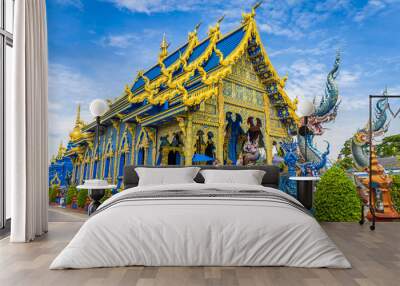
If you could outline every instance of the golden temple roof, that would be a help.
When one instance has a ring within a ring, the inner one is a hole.
[[[250,13],[244,13],[242,19],[241,26],[236,30],[223,36],[220,31],[220,23],[223,17],[217,21],[216,25],[209,28],[208,37],[200,42],[197,37],[197,28],[189,34],[187,43],[168,55],[166,49],[168,45],[164,35],[161,47],[162,51],[156,65],[146,71],[140,71],[132,85],[125,86],[125,94],[131,103],[147,102],[154,105],[160,105],[180,95],[183,104],[189,106],[199,104],[203,101],[217,94],[216,88],[218,83],[232,72],[232,66],[246,53],[252,53],[251,57],[260,78],[267,87],[266,91],[270,94],[276,93],[281,104],[286,105],[288,117],[297,122],[299,117],[295,114],[296,104],[287,95],[284,88],[287,77],[279,77],[266,52],[260,38],[255,19],[255,10],[261,3],[257,3],[252,9]],[[207,93],[191,93],[190,91],[193,87],[198,88],[199,84],[210,87]],[[269,89],[272,85],[273,90]]]

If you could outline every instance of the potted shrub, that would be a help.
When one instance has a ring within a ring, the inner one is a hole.
[[[344,222],[353,221],[358,221],[360,217],[360,210],[361,204],[360,199],[356,191],[356,186],[347,176],[344,170],[338,166],[334,166],[326,171],[317,185],[317,188],[314,200],[315,214],[316,219],[320,221],[340,221]]]
[[[82,190],[79,190],[77,197],[77,205],[78,207],[83,209],[85,207],[88,195],[88,190],[84,189],[80,189]]]
[[[68,189],[67,193],[66,194],[66,199],[65,197],[67,207],[72,207],[73,200],[74,196],[76,200],[76,196],[77,190],[75,186],[70,186]]]

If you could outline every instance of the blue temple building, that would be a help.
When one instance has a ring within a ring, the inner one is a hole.
[[[292,130],[297,129],[296,103],[291,101],[284,89],[287,77],[281,78],[273,66],[262,43],[257,27],[254,8],[250,13],[244,14],[242,21],[238,28],[224,35],[220,31],[220,21],[210,28],[206,37],[200,41],[197,34],[198,27],[188,34],[187,42],[174,51],[168,52],[168,44],[164,35],[160,47],[161,51],[154,65],[147,70],[139,72],[132,83],[126,86],[122,95],[109,103],[109,109],[101,118],[101,123],[104,127],[98,145],[95,139],[96,121],[85,123],[81,120],[79,106],[74,127],[70,134],[70,140],[63,156],[70,159],[72,163],[72,183],[79,184],[90,178],[104,178],[122,188],[123,167],[128,164],[145,165],[189,165],[201,163],[235,164],[239,165],[272,163],[272,141],[280,142],[288,137]],[[203,162],[199,162],[198,158],[212,158]]]

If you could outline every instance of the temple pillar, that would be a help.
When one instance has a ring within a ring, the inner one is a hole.
[[[221,81],[218,86],[217,108],[218,112],[218,128],[216,152],[216,157],[219,163],[222,164],[224,163],[223,156],[223,150],[225,131],[225,118],[224,105],[223,84]]]
[[[72,162],[73,170],[72,168],[71,182],[75,182],[76,174],[76,166],[77,164],[76,159],[73,159]]]
[[[193,151],[193,126],[192,115],[189,111],[187,118],[185,119],[187,120],[186,127],[186,131],[185,150],[185,165],[187,166],[192,165]]]
[[[272,147],[271,136],[270,132],[271,128],[270,103],[269,98],[267,94],[264,94],[264,105],[265,123],[266,121],[265,127],[266,141],[265,139],[266,148],[267,162],[268,164],[272,164]]]
[[[83,158],[80,162],[80,173],[79,180],[79,184],[82,184],[84,180],[83,176],[84,174],[85,165],[85,161]]]
[[[113,172],[113,184],[117,185],[117,170],[119,165],[119,161],[118,159],[120,152],[119,148],[120,140],[120,121],[118,120],[112,120],[112,124],[116,132],[116,144],[114,157]]]
[[[132,165],[134,164],[135,156],[135,143],[136,129],[136,125],[135,125],[128,123],[127,122],[128,129],[131,135],[131,157],[130,164]]]
[[[99,179],[104,179],[104,173],[105,161],[106,157],[105,156],[106,140],[106,136],[104,133],[103,138],[102,151],[100,156],[100,152],[99,154],[99,160],[100,166]]]

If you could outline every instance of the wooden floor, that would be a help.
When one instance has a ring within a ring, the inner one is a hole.
[[[0,241],[0,286],[35,285],[69,285],[130,285],[143,286],[164,285],[169,286],[192,285],[220,285],[233,286],[237,285],[250,286],[275,285],[400,285],[400,223],[396,222],[388,223],[379,223],[375,232],[371,232],[367,225],[361,226],[355,223],[329,223],[323,224],[324,228],[352,263],[353,268],[348,270],[332,269],[309,269],[278,267],[133,267],[80,270],[48,270],[48,266],[78,230],[82,224],[84,219],[83,215],[67,214],[71,221],[58,223],[56,218],[49,225],[49,234],[29,244],[10,244],[7,238]],[[53,218],[60,214],[52,214]]]

